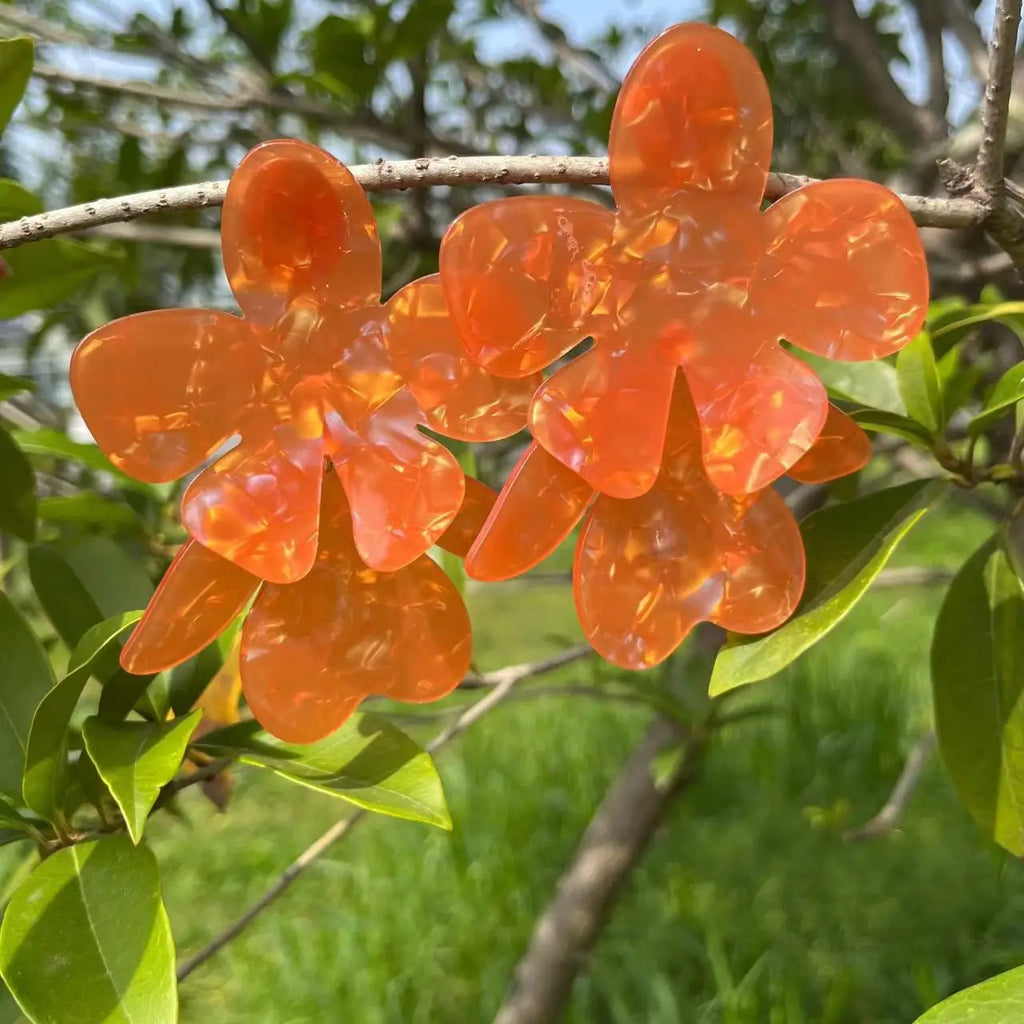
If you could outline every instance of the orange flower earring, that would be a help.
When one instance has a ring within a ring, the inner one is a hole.
[[[665,31],[642,52],[624,81],[614,112],[608,148],[615,213],[586,200],[549,196],[504,198],[469,209],[453,224],[442,241],[439,272],[466,351],[481,365],[508,379],[525,378],[551,365],[589,336],[594,345],[554,372],[537,390],[530,407],[530,429],[539,446],[591,487],[615,498],[635,498],[652,488],[661,468],[677,366],[682,368],[696,411],[705,474],[718,491],[735,496],[760,491],[804,457],[825,425],[828,407],[824,388],[808,366],[782,349],[780,339],[829,359],[868,360],[896,352],[918,332],[924,320],[929,285],[924,255],[912,218],[892,192],[868,181],[838,180],[809,184],[760,212],[772,149],[772,106],[764,78],[749,50],[727,33],[703,24],[682,24]]]
[[[164,310],[132,315],[101,327],[78,345],[71,363],[71,381],[76,403],[99,446],[123,471],[149,482],[170,482],[195,469],[236,434],[239,444],[198,474],[183,494],[182,521],[195,540],[245,570],[270,582],[289,583],[305,577],[316,559],[324,459],[329,457],[348,497],[356,549],[368,567],[392,572],[421,556],[450,525],[464,498],[463,474],[453,455],[419,430],[427,426],[448,437],[476,441],[505,437],[520,430],[536,380],[502,380],[470,362],[454,336],[437,276],[414,281],[381,306],[381,252],[370,202],[347,168],[324,151],[299,141],[276,141],[259,145],[246,156],[229,183],[221,222],[225,272],[244,317],[212,310]]]
[[[466,572],[476,579],[502,579],[525,572],[555,549],[586,514],[576,551],[573,575],[577,609],[588,640],[605,659],[626,669],[645,669],[667,658],[699,621],[710,621],[738,633],[761,633],[781,625],[795,610],[804,585],[804,551],[797,523],[782,498],[772,489],[734,497],[720,492],[710,482],[701,463],[701,433],[692,399],[681,376],[675,380],[662,463],[655,483],[641,496],[625,500],[598,493],[534,441],[516,466],[466,557]],[[862,430],[841,411],[830,405],[826,425],[813,447],[789,471],[800,482],[820,483],[858,471],[869,459],[872,445]]]
[[[308,742],[334,730],[369,692],[404,700],[435,700],[456,686],[469,664],[469,620],[458,592],[425,553],[436,542],[464,555],[495,498],[487,487],[466,479],[455,457],[421,429],[468,442],[506,437],[522,429],[537,380],[504,380],[473,363],[457,340],[437,275],[414,281],[381,306],[379,241],[369,201],[348,170],[325,152],[300,142],[280,141],[259,145],[245,157],[227,188],[222,226],[225,270],[244,317],[212,310],[167,310],[125,317],[90,334],[74,353],[70,375],[76,401],[99,446],[123,470],[149,482],[169,482],[195,469],[236,434],[239,443],[198,474],[184,493],[181,518],[190,534],[121,655],[127,670],[148,674],[181,663],[211,641],[256,597],[242,632],[241,675],[248,702],[265,727],[288,740]]]

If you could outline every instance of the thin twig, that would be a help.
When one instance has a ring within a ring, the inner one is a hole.
[[[182,981],[242,933],[260,913],[278,899],[306,869],[369,814],[363,810],[356,810],[348,817],[334,824],[295,859],[255,903],[205,947],[179,967],[177,974],[178,982]],[[525,679],[551,671],[593,652],[576,647],[540,661],[509,666],[479,677],[489,690],[483,697],[466,708],[454,722],[440,732],[424,749],[434,754],[475,724],[509,696],[515,685]]]
[[[96,237],[120,241],[141,242],[187,248],[210,249],[219,249],[221,244],[220,233],[216,229],[175,225],[163,225],[152,223],[108,223],[85,229],[80,233],[85,237]]]
[[[472,157],[449,156],[399,161],[383,161],[349,168],[361,186],[372,193],[441,186],[544,184],[581,185],[605,185],[609,183],[607,158],[562,156]],[[147,215],[222,206],[227,181],[212,181],[104,199],[39,214],[0,224],[0,249],[110,223],[131,221]],[[900,195],[901,199],[918,225],[960,229],[978,225],[986,214],[982,205],[973,199]],[[773,201],[803,186],[816,182],[815,178],[774,172],[769,178],[765,196]]]
[[[988,69],[981,115],[982,137],[975,170],[975,182],[983,191],[991,203],[1001,198],[1002,189],[1005,143],[1018,31],[1021,18],[1021,0],[997,0],[995,20],[989,51]]]
[[[889,797],[882,809],[871,819],[863,825],[847,831],[843,838],[847,841],[852,841],[880,837],[891,833],[902,815],[919,781],[935,742],[935,733],[927,733],[919,738],[905,761],[903,768]]]

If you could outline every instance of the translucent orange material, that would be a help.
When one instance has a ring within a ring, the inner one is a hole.
[[[605,658],[622,667],[636,670],[656,664],[671,654],[697,622],[708,620],[739,633],[760,633],[780,625],[794,611],[803,589],[803,548],[796,522],[781,497],[771,487],[753,495],[725,496],[712,485],[701,465],[701,435],[694,405],[683,380],[677,379],[672,398],[664,457],[655,483],[644,495],[626,500],[599,494],[587,514],[594,490],[538,445],[532,444],[514,469],[466,558],[467,573],[477,579],[503,579],[528,571],[565,539],[586,514],[576,551],[574,578],[578,614],[590,642]],[[823,482],[859,470],[870,456],[870,442],[862,430],[838,409],[829,406],[826,429],[795,468],[807,482]]]
[[[456,687],[469,668],[470,620],[457,589],[436,562],[424,555],[395,572],[379,572],[366,567],[355,545],[349,508],[338,479],[330,473],[324,478],[319,545],[314,568],[299,582],[281,585],[264,582],[191,540],[182,547],[121,654],[122,666],[135,673],[156,672],[180,663],[214,640],[256,595],[242,630],[241,677],[246,701],[265,729],[288,742],[310,743],[334,731],[369,694],[383,694],[400,701],[420,702],[438,699]],[[482,485],[470,487],[471,504],[461,512],[450,544],[458,550],[494,494]]]
[[[540,378],[500,379],[469,359],[456,336],[437,276],[414,281],[382,306],[380,246],[370,204],[349,171],[329,154],[299,141],[275,141],[258,146],[245,157],[228,185],[222,224],[225,271],[244,318],[209,310],[169,310],[133,315],[103,326],[81,342],[72,359],[71,382],[78,407],[101,449],[124,471],[151,482],[169,482],[195,469],[234,437],[238,443],[193,479],[182,500],[182,522],[199,544],[268,582],[287,583],[302,579],[316,561],[323,461],[329,456],[348,494],[356,548],[364,562],[378,571],[395,571],[420,557],[447,530],[463,500],[463,475],[453,455],[421,431],[425,427],[461,440],[483,441],[511,435],[525,426],[528,402]]]
[[[439,272],[467,354],[496,374],[515,378],[549,366],[589,336],[594,347],[559,369],[538,389],[530,408],[530,428],[539,445],[601,493],[622,499],[642,495],[653,486],[661,464],[675,369],[681,366],[697,409],[705,473],[718,490],[735,496],[758,492],[803,458],[826,423],[826,391],[810,369],[780,348],[780,339],[827,357],[860,361],[895,352],[914,336],[924,321],[929,281],[920,240],[908,211],[888,189],[865,181],[837,180],[801,187],[761,214],[772,144],[771,105],[766,83],[750,52],[724,31],[698,23],[669,28],[642,52],[623,84],[614,113],[609,146],[611,181],[618,210],[564,197],[515,197],[482,204],[459,217],[442,240]]]

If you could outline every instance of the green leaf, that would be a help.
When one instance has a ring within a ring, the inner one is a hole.
[[[0,591],[0,649],[2,656],[0,667],[0,790],[20,801],[25,763],[25,754],[33,717],[39,704],[54,685],[55,679],[49,660],[27,622],[4,593]]]
[[[32,39],[24,36],[0,40],[0,132],[8,124],[24,93],[31,73],[34,61],[34,49]]]
[[[94,470],[110,474],[122,486],[150,495],[159,493],[157,487],[134,479],[113,465],[96,444],[86,444],[73,441],[60,431],[47,428],[33,431],[14,431],[13,435],[20,448],[29,455],[74,460]]]
[[[60,850],[42,862],[14,894],[0,928],[0,974],[27,1016],[36,1024],[174,1024],[178,1020],[173,940],[162,900],[156,859],[147,848],[134,846],[127,837],[119,836],[79,844]]]
[[[170,707],[176,715],[182,715],[191,710],[216,674],[225,660],[219,642],[214,641],[187,661],[173,668],[169,673],[168,695]]]
[[[928,332],[922,331],[897,354],[896,370],[900,392],[909,416],[924,427],[932,435],[939,433],[945,424],[945,414],[942,406],[941,387],[934,354]]]
[[[967,329],[979,324],[996,321],[1003,323],[1020,336],[1024,333],[1024,325],[1020,319],[1024,314],[1024,301],[1011,301],[994,304],[976,304],[965,309],[961,315],[953,313],[931,329],[933,340],[954,338],[959,341]]]
[[[334,733],[317,743],[302,746],[283,743],[259,728],[258,723],[250,721],[211,732],[192,746],[213,756],[236,757],[245,763],[266,767],[287,778],[348,801],[366,809],[396,817],[425,822],[448,829],[452,826],[439,777],[430,755],[405,734],[378,715],[356,713]]]
[[[1024,855],[1024,593],[1005,553],[993,537],[969,558],[951,583],[936,622],[930,658],[938,745],[961,801],[988,834],[1018,857]]]
[[[62,239],[43,239],[6,251],[4,257],[10,273],[0,283],[0,319],[11,319],[33,310],[48,308],[73,295],[101,271],[111,266],[113,260],[111,256],[81,243]]]
[[[93,536],[80,539],[35,545],[29,551],[27,561],[30,577],[41,605],[66,646],[72,650],[92,626],[116,616],[146,606],[155,590],[141,563],[134,560],[108,536]],[[120,672],[118,648],[109,650],[96,666],[96,677],[105,682]]]
[[[1003,973],[955,994],[933,1007],[916,1020],[915,1024],[1017,1024],[1024,1019],[1024,966]]]
[[[102,497],[92,492],[82,492],[73,495],[44,498],[38,504],[38,517],[43,521],[57,523],[83,523],[99,525],[110,528],[122,528],[142,530],[144,524],[140,518],[128,505]]]
[[[907,411],[900,393],[896,368],[889,363],[879,360],[860,362],[839,362],[796,349],[790,349],[791,354],[799,358],[810,366],[834,398],[905,417]]]
[[[23,377],[0,373],[0,401],[8,399],[22,392],[30,392],[35,391],[36,386],[34,381]]]
[[[28,541],[34,540],[36,533],[37,509],[34,472],[27,459],[6,430],[0,427],[0,530]]]
[[[962,348],[954,345],[938,360],[937,365],[942,391],[942,406],[947,420],[973,396],[982,376],[981,369],[974,360],[962,362]]]
[[[779,672],[831,631],[858,602],[908,532],[935,503],[947,486],[943,480],[922,480],[883,490],[815,512],[800,524],[806,552],[806,583],[802,600],[792,619],[770,634],[752,638],[731,635],[716,659],[708,689],[714,697],[740,686],[765,679]]]
[[[932,446],[932,438],[928,430],[914,420],[907,417],[881,411],[865,409],[852,411],[851,416],[865,431],[885,433],[902,438],[917,446],[931,451]]]
[[[138,722],[109,722],[97,717],[90,717],[83,723],[83,737],[87,751],[123,815],[131,837],[136,844],[141,840],[146,821],[162,787],[173,779],[182,763],[188,742],[202,718],[202,710],[196,710],[185,717],[162,723]]]
[[[975,436],[984,432],[989,426],[1011,410],[1019,402],[1024,398],[1024,362],[1021,362],[1007,371],[998,381],[980,413],[972,419],[968,426],[968,432]]]
[[[60,821],[66,786],[69,730],[73,714],[86,684],[99,662],[112,649],[119,649],[118,638],[141,618],[142,613],[137,611],[111,618],[91,628],[72,652],[68,673],[52,687],[39,704],[32,719],[26,749],[23,795],[26,805],[47,820]]]

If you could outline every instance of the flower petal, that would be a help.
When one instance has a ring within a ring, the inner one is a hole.
[[[804,564],[801,536],[791,513],[775,491],[735,499],[715,491],[701,471],[699,426],[691,398],[680,381],[674,393],[663,468],[654,487],[642,497],[625,501],[600,496],[582,531],[573,572],[577,606],[583,628],[593,646],[608,660],[629,670],[649,667],[669,657],[697,622],[709,620],[741,632],[759,632],[779,624],[791,613],[802,591]]]
[[[690,23],[670,27],[643,50],[624,80],[613,115],[609,146],[612,188],[620,211],[635,214],[662,209],[678,191],[697,190],[726,193],[754,208],[760,202],[765,188],[772,150],[772,108],[766,81],[751,52],[730,34],[709,25]]]
[[[822,483],[849,475],[862,469],[870,459],[872,452],[871,440],[858,424],[835,406],[830,404],[826,421],[821,433],[807,453],[788,470],[788,475],[801,483],[813,484]]]
[[[844,361],[868,360],[891,354],[907,344],[923,326],[928,300],[928,271],[918,232],[907,209],[889,189],[868,181],[832,180],[811,184],[782,198],[764,214],[771,240],[761,266],[754,302],[758,315],[771,323],[777,335],[817,355]]]
[[[534,442],[526,450],[512,471],[465,559],[466,575],[479,580],[505,580],[524,573],[548,556],[572,532],[595,493],[584,481]]]
[[[316,554],[321,485],[323,477],[324,443],[323,437],[301,438],[290,423],[276,426],[270,435],[259,438],[243,437],[242,443],[202,472],[187,489],[182,500],[182,522],[195,539],[215,553],[264,580],[288,584],[303,577],[312,567]]]
[[[440,698],[452,690],[469,670],[471,624],[456,587],[431,559],[422,557],[395,573],[380,573],[366,568],[354,544],[348,509],[336,483],[328,479],[325,488],[322,540],[316,566],[303,580],[289,586],[265,585],[242,630],[241,673],[245,696],[256,717],[268,731],[288,742],[311,743],[335,730],[368,694],[384,694],[402,701],[421,702]]]
[[[462,505],[465,487],[463,471],[455,457],[445,448],[418,431],[423,417],[410,392],[405,388],[367,418],[364,434],[356,435],[336,418],[327,422],[339,450],[331,458],[351,507],[355,545],[367,566],[382,572],[394,572],[425,553],[446,531]]]
[[[225,272],[236,299],[248,319],[261,326],[273,326],[295,298],[312,296],[318,304],[344,309],[378,302],[381,288],[381,252],[376,224],[368,197],[345,166],[318,147],[294,140],[275,140],[258,145],[245,156],[230,180],[225,199],[221,230]]]
[[[585,523],[578,544],[574,572],[576,606],[588,642],[607,660],[626,669],[643,669],[667,659],[697,623],[710,617],[722,599],[724,588],[714,549],[714,533],[701,502],[660,483],[642,496],[627,501],[600,495]]]
[[[809,450],[824,425],[828,407],[825,389],[811,369],[773,344],[756,349],[746,348],[746,364],[742,353],[728,346],[687,363],[683,369],[700,418],[704,453],[704,470],[714,486],[724,494],[739,495],[759,491],[781,476]]]
[[[393,364],[412,392],[433,429],[451,438],[480,442],[508,437],[525,427],[530,399],[541,381],[540,373],[516,380],[497,377],[470,360],[459,339],[454,321],[449,314],[439,276],[433,275],[415,281],[401,289],[387,304],[390,321],[388,348]]]
[[[716,531],[716,546],[723,561],[724,591],[721,602],[709,618],[723,628],[739,633],[756,634],[776,628],[790,617],[800,600],[804,583],[804,549],[798,525],[784,500],[769,488],[759,495],[737,500],[722,494],[717,502]]]
[[[666,426],[676,370],[651,347],[630,345],[613,338],[599,337],[593,348],[560,369],[539,388],[531,408],[530,429],[538,443],[597,490],[615,497],[632,498],[645,492],[653,484],[661,464]]]
[[[255,395],[260,372],[259,354],[245,322],[224,312],[197,309],[172,309],[135,314],[110,322],[87,336],[76,348],[71,360],[70,379],[75,401],[97,444],[117,466],[134,477],[153,483],[173,481],[198,466],[235,431],[240,413]]]
[[[139,675],[154,674],[184,662],[216,639],[239,614],[258,588],[262,581],[189,538],[179,550],[150,601],[142,618],[123,647],[119,662],[127,671]]]
[[[542,369],[587,337],[587,317],[608,286],[607,274],[597,265],[610,243],[614,221],[611,213],[596,203],[551,195],[507,198],[481,204],[460,215],[445,234],[440,247],[440,273],[447,303],[458,329],[460,339],[473,361],[504,377],[525,377]]]
[[[472,477],[466,476],[465,481],[465,492],[463,501],[454,519],[437,541],[437,546],[464,559],[479,535],[498,497],[498,492]]]

